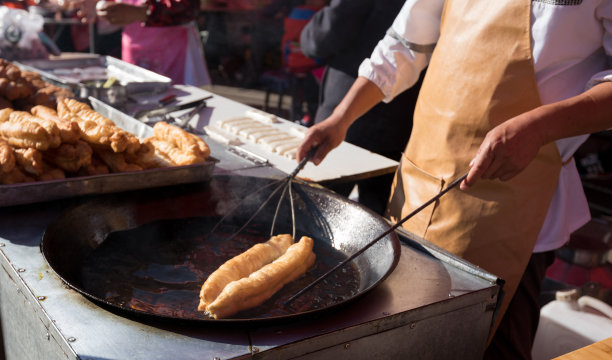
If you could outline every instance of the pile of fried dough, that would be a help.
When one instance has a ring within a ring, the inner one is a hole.
[[[141,140],[131,133],[116,126],[113,121],[102,116],[86,104],[73,99],[61,98],[57,100],[57,110],[41,105],[32,106],[30,111],[20,111],[7,108],[0,110],[0,184],[9,184],[45,180],[62,179],[66,177],[95,175],[119,172],[134,171],[159,167],[194,164],[204,162],[210,154],[209,148],[202,139],[175,126],[163,122],[157,123],[154,127],[154,136]]]
[[[154,126],[154,136],[147,139],[141,139],[117,126],[113,121],[102,116],[85,103],[77,101],[70,90],[44,81],[39,73],[29,71],[23,71],[11,62],[0,58],[0,184],[4,184],[61,179],[68,177],[93,175],[140,170],[168,166],[197,164],[206,161],[210,153],[208,146],[202,139],[175,126],[160,122]]]
[[[30,71],[23,71],[18,67],[9,61],[0,58],[0,109],[5,108],[11,108],[21,110],[29,110],[32,106],[39,105],[55,108],[57,99],[63,97],[74,97],[74,94],[69,89],[57,86],[43,80],[40,74]]]
[[[313,266],[316,257],[313,251],[313,241],[310,237],[304,236],[296,243],[290,234],[281,234],[270,238],[267,242],[257,244],[246,251],[227,261],[208,277],[201,289],[198,310],[216,319],[226,318],[244,310],[255,307],[263,303],[280,290],[283,286],[305,274],[309,268]]]

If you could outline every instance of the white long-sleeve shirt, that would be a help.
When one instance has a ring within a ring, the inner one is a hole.
[[[538,89],[543,104],[555,102],[580,94],[590,87],[602,81],[612,81],[612,71],[609,66],[612,62],[612,0],[532,0],[531,36],[535,71]],[[441,15],[445,0],[408,0],[386,35],[375,48],[370,58],[365,60],[360,67],[359,74],[376,84],[385,96],[385,101],[389,101],[416,82],[421,71],[426,67],[439,36]],[[581,186],[581,181],[572,156],[589,135],[584,135],[556,141],[563,163],[558,184],[544,224],[533,252],[541,252],[555,249],[567,242],[571,233],[586,223],[590,218],[587,201]]]

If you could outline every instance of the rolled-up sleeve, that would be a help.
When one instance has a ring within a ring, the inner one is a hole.
[[[396,96],[416,83],[422,70],[427,66],[440,33],[440,20],[445,0],[408,0],[403,7],[385,36],[377,45],[370,58],[364,60],[359,69],[359,75],[368,79],[378,86],[385,96],[384,102],[389,102]]]
[[[588,89],[600,83],[612,81],[612,2],[606,2],[606,4],[601,6],[598,10],[597,14],[603,26],[604,31],[603,38],[603,45],[607,60],[608,69],[597,73],[592,76],[586,87]]]

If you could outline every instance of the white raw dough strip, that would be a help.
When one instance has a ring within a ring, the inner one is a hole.
[[[256,131],[248,135],[248,139],[251,140],[256,143],[262,138],[266,136],[274,135],[279,134],[283,134],[283,132],[277,129],[273,128],[273,129],[264,129]]]
[[[305,128],[293,126],[289,129],[289,133],[296,136],[300,138],[304,138],[305,136],[306,128]]]
[[[221,130],[214,126],[210,125],[203,127],[207,135],[216,141],[225,145],[232,145],[236,146],[242,143],[238,138],[233,137],[230,135],[226,134]]]
[[[272,150],[274,146],[280,142],[284,142],[295,139],[295,137],[288,135],[285,133],[277,135],[265,137],[259,140],[258,143],[268,147]]]
[[[294,137],[283,132],[279,132],[278,134],[274,133],[274,134],[267,135],[260,137],[257,141],[258,144],[268,144],[275,141],[279,139],[283,140],[286,139],[290,139]]]
[[[274,152],[280,154],[278,155],[283,155],[287,152],[293,149],[297,149],[297,148],[301,142],[301,140],[295,140],[293,141],[284,142],[281,144],[279,144],[274,147]]]
[[[229,124],[235,123],[239,123],[252,120],[252,119],[245,117],[240,117],[238,118],[231,118],[218,121],[217,120],[217,125],[222,128],[223,128],[230,125]]]
[[[253,132],[263,131],[276,130],[272,127],[264,124],[260,124],[245,128],[239,131],[237,135],[242,136],[248,139],[250,134],[255,133]]]
[[[229,124],[223,128],[227,129],[226,130],[235,134],[244,129],[251,127],[257,126],[261,123],[259,123],[255,121],[248,121],[250,122],[235,123]]]
[[[259,121],[270,124],[277,123],[279,122],[278,118],[274,115],[257,109],[251,109],[246,111],[245,115]]]
[[[237,124],[233,126],[230,127],[230,131],[235,134],[239,134],[241,131],[251,129],[257,128],[265,126],[264,124],[258,123],[245,123],[243,124]]]
[[[283,144],[290,142],[296,139],[295,137],[289,136],[288,137],[271,140],[267,142],[263,143],[263,145],[268,151],[273,152],[276,147]]]
[[[284,153],[284,155],[285,157],[293,160],[296,159],[297,153],[297,148],[296,148],[294,149],[293,149]]]

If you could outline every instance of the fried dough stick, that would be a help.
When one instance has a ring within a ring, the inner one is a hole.
[[[43,165],[43,160],[42,153],[38,150],[31,148],[23,149],[19,148],[14,150],[16,162],[23,171],[29,174],[36,176],[40,176],[44,172]]]
[[[15,157],[13,153],[13,148],[4,140],[0,139],[0,173],[8,173],[12,171],[15,167],[16,161]]]
[[[0,124],[9,120],[9,115],[14,111],[13,109],[9,107],[10,108],[4,108],[0,110]]]
[[[36,105],[29,111],[34,115],[40,118],[45,119],[52,121],[56,124],[60,131],[60,135],[62,143],[75,143],[80,137],[80,130],[77,123],[68,119],[64,118],[60,118],[56,111],[49,107],[42,105]]]
[[[206,161],[202,158],[193,153],[186,152],[168,142],[154,138],[149,138],[146,140],[153,144],[158,154],[172,165],[187,165],[200,163]]]
[[[45,162],[43,162],[43,173],[39,176],[37,178],[38,181],[44,181],[55,180],[64,179],[66,176],[64,172],[64,171],[49,164]]]
[[[114,127],[117,125],[113,121],[101,115],[101,114],[90,108],[85,108],[74,113],[74,114],[78,116],[87,121],[93,121],[100,125]]]
[[[159,167],[154,165],[153,159],[155,155],[155,148],[153,143],[149,139],[145,139],[140,145],[138,149],[133,153],[126,151],[125,157],[127,162],[133,163],[138,165],[144,168]]]
[[[81,168],[78,175],[84,175],[88,176],[97,175],[108,174],[110,171],[108,166],[101,160],[96,156],[92,156],[92,160],[90,165]]]
[[[285,285],[301,276],[314,264],[315,256],[313,250],[313,239],[303,236],[300,241],[292,245],[287,249],[286,253],[273,262],[263,267],[245,278],[232,282],[226,286],[218,297],[207,307],[206,311],[216,319],[225,318],[241,311],[260,305],[271,297]]]
[[[294,241],[291,235],[285,234],[281,234],[273,237],[265,243],[260,243],[253,246],[241,254],[234,257],[223,264],[207,278],[201,289],[198,310],[203,311],[207,310],[208,306],[213,302],[228,284],[232,282],[248,276],[252,273],[264,266],[272,262],[284,254]]]
[[[125,151],[130,154],[135,154],[140,148],[140,140],[134,135],[116,126],[111,120],[104,117],[95,111],[90,109],[85,109],[77,112],[77,117],[78,117],[88,123],[93,122],[99,125],[99,128],[106,132],[110,132],[112,134],[110,137],[110,144],[112,149],[116,152],[121,152]]]
[[[73,99],[62,97],[57,100],[57,112],[60,117],[65,118],[70,118],[71,116],[75,115],[82,110],[92,110],[90,106],[86,104]]]
[[[92,109],[89,105],[73,99],[62,98],[58,101],[57,112],[59,117],[67,120],[76,122],[80,130],[82,139],[91,144],[109,146],[115,152],[123,152],[127,150],[131,153],[136,152],[140,146],[139,140],[133,135],[117,127],[112,120],[106,118]]]
[[[80,118],[87,122],[93,121],[100,126],[100,128],[104,129],[113,133],[111,137],[111,147],[116,152],[120,152],[125,151],[131,154],[133,154],[140,149],[140,141],[136,136],[116,126],[112,120],[106,118],[92,109],[86,109],[78,112],[76,115]]]
[[[159,122],[154,125],[154,133],[156,138],[167,142],[173,146],[178,148],[184,152],[192,154],[196,157],[200,158],[204,161],[210,154],[210,150],[207,144],[200,138],[193,134],[187,132],[176,126],[163,122]]]
[[[118,172],[137,171],[142,170],[142,167],[136,164],[130,163],[126,161],[124,153],[116,153],[109,149],[105,149],[101,147],[94,147],[94,152],[108,167],[112,172]]]
[[[90,145],[80,139],[74,144],[62,144],[57,148],[46,151],[43,155],[46,161],[69,173],[76,173],[80,168],[91,164],[93,151]]]
[[[124,134],[117,133],[113,127],[99,124],[93,121],[86,121],[75,116],[74,119],[76,120],[80,130],[82,139],[91,144],[102,145],[107,146],[115,152],[119,153],[125,151],[127,148],[129,143]]]
[[[0,136],[4,138],[9,144],[16,147],[25,148],[31,147],[40,150],[46,150],[50,148],[57,147],[61,142],[59,134],[59,129],[53,123],[53,127],[48,123],[43,121],[26,112],[18,111],[11,112],[7,121],[0,123]]]
[[[0,184],[4,184],[7,185],[25,182],[33,182],[34,180],[33,178],[24,174],[19,168],[15,167],[10,172],[6,173],[0,173]]]
[[[61,144],[61,140],[60,131],[58,127],[55,122],[50,120],[41,118],[33,115],[27,112],[15,111],[9,115],[9,122],[13,119],[26,119],[37,123],[43,127],[47,132],[50,136],[50,148],[56,148]]]

